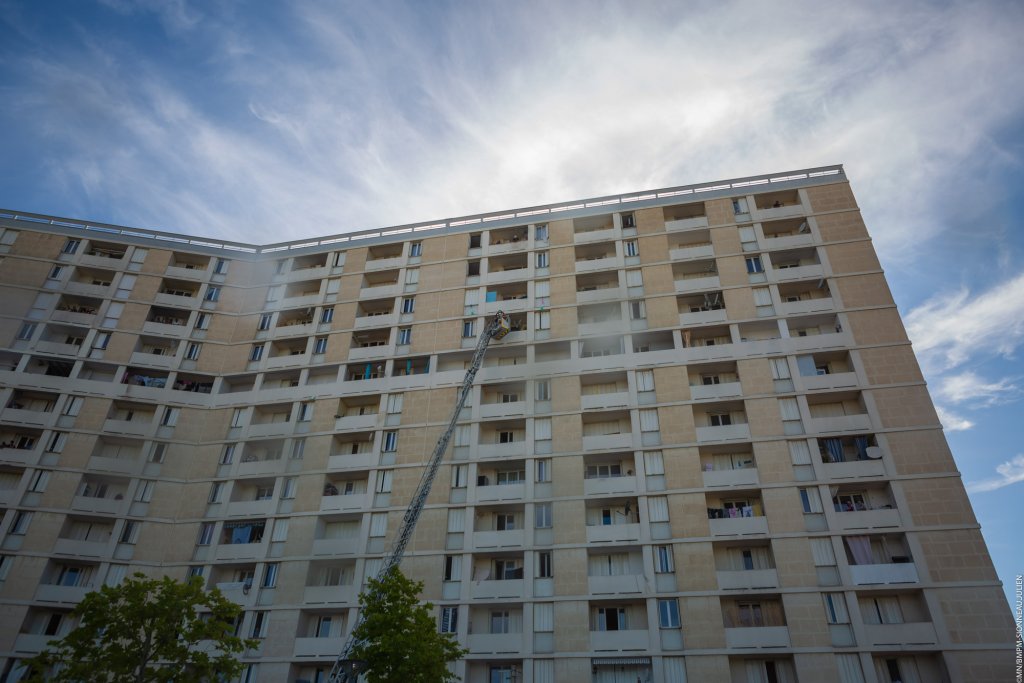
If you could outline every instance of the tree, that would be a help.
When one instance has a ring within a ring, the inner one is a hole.
[[[243,667],[237,656],[247,648],[255,647],[259,642],[234,636],[235,624],[242,608],[226,598],[216,589],[206,593],[198,576],[184,583],[166,577],[157,580],[138,573],[116,586],[105,586],[86,595],[72,613],[79,619],[79,625],[60,640],[49,641],[50,649],[25,662],[30,674],[28,681],[135,683],[174,681],[228,680],[239,675]]]
[[[420,604],[418,597],[423,588],[423,582],[415,582],[405,577],[397,567],[392,567],[387,573],[370,581],[360,597],[362,620],[353,633],[356,643],[350,654],[351,659],[361,662],[360,668],[368,683],[440,683],[455,680],[454,674],[448,670],[447,664],[462,657],[469,651],[460,647],[452,634],[439,632],[431,615],[432,603]]]

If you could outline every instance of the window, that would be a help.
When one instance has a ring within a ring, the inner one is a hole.
[[[748,213],[747,201],[745,197],[741,197],[732,200],[733,210],[736,215]]]
[[[441,607],[440,630],[441,633],[457,633],[458,629],[458,606]]]
[[[629,240],[624,243],[624,250],[625,256],[630,257],[634,257],[639,255],[639,248],[637,240]]]
[[[731,415],[727,413],[713,413],[708,414],[709,426],[728,426],[732,424]]]
[[[764,272],[762,261],[760,256],[745,257],[746,269],[749,274]]]
[[[334,313],[334,307],[324,308],[321,312],[320,323],[330,323],[333,321]]]
[[[672,547],[663,545],[654,547],[654,564],[656,573],[674,573],[674,559]]]
[[[549,233],[547,224],[539,224],[535,226],[535,241],[545,241],[549,239]]]
[[[537,552],[537,578],[551,578],[553,574],[552,555],[550,551]]]
[[[179,409],[170,407],[165,407],[161,418],[160,425],[171,427],[175,426],[179,415]]]
[[[17,335],[17,339],[22,340],[26,340],[30,339],[35,331],[36,327],[36,323],[31,323],[27,322],[22,324]]]
[[[264,352],[264,344],[257,344],[252,346],[249,357],[249,361],[255,362],[261,360]]]
[[[537,330],[547,330],[551,328],[551,319],[549,311],[539,311],[535,313],[535,326]]]
[[[668,501],[666,496],[652,496],[647,499],[648,503],[648,513],[650,522],[669,522],[669,510]]]
[[[152,480],[142,480],[139,483],[135,493],[134,500],[137,502],[142,502],[146,503],[151,502],[153,491],[155,487],[155,482]]]
[[[535,528],[552,528],[552,511],[550,503],[543,503],[541,504],[535,504]]]
[[[629,302],[629,312],[631,320],[641,320],[646,319],[646,309],[644,300],[634,300]]]
[[[276,562],[268,563],[265,567],[261,586],[264,588],[272,588],[276,586],[278,573],[280,564]]]
[[[203,522],[200,528],[197,544],[203,546],[210,545],[214,537],[215,523],[213,522]]]
[[[658,411],[657,409],[643,409],[638,411],[641,431],[648,432],[656,431],[660,430],[660,425]]]
[[[479,276],[480,272],[481,265],[479,260],[468,261],[467,270],[467,277]]]
[[[537,380],[535,383],[535,399],[538,401],[551,401],[551,386],[549,380]]]
[[[47,444],[46,451],[48,453],[61,453],[67,441],[67,434],[63,432],[53,432]]]
[[[534,291],[535,305],[538,307],[547,307],[550,303],[550,282],[546,280],[534,282]]]
[[[481,247],[481,233],[474,233],[469,236],[469,248],[472,249]]]
[[[325,336],[315,337],[314,344],[313,353],[316,355],[321,355],[326,353],[327,347],[328,338]]]
[[[475,320],[464,320],[462,324],[462,338],[471,338],[475,336]]]
[[[461,574],[462,564],[461,557],[456,555],[446,555],[444,561],[444,566],[443,581],[457,581],[461,579]]]
[[[236,448],[236,444],[226,444],[223,449],[220,461],[220,465],[228,465],[232,463],[234,454]],[[238,426],[233,419],[232,426]]]
[[[418,257],[422,256],[422,242],[412,242],[410,245],[410,257]]]
[[[543,458],[535,461],[536,471],[536,482],[540,483],[549,482],[551,481],[551,460],[548,458]]]
[[[311,420],[313,415],[314,404],[311,402],[302,402],[299,407],[298,418],[298,422],[307,422]]]
[[[816,488],[800,488],[799,493],[801,500],[803,512],[808,514],[817,513],[822,513],[823,511],[819,493]]]
[[[208,497],[208,503],[212,504],[219,503],[223,492],[224,484],[225,483],[218,481],[211,483],[210,493]]]
[[[636,226],[635,217],[633,213],[623,213],[621,217],[622,219],[622,228],[635,228]]]
[[[513,443],[515,440],[514,436],[514,432],[510,431],[499,431],[497,434],[498,438],[497,443],[504,444],[509,443]]]
[[[468,474],[468,465],[452,465],[451,470],[451,488],[464,488],[467,486]]]
[[[680,621],[678,603],[676,599],[658,599],[659,627],[664,629],[671,628],[680,628]]]
[[[77,251],[81,243],[79,239],[68,239],[63,246],[60,253],[67,254],[75,254]]]
[[[404,327],[398,329],[398,345],[407,345],[411,343],[411,327]]]
[[[251,638],[261,638],[265,637],[266,633],[267,622],[270,620],[266,618],[267,612],[265,611],[256,611],[253,616],[253,620],[251,634]],[[243,680],[249,678],[244,676]]]
[[[32,519],[32,512],[18,510],[15,513],[14,519],[11,525],[9,533],[12,535],[25,535]]]
[[[549,251],[540,251],[536,253],[536,268],[540,269],[549,267]]]
[[[187,346],[186,350],[185,359],[188,360],[193,361],[198,360],[201,348],[201,344],[193,342],[190,342]]]
[[[660,451],[648,451],[644,453],[644,469],[646,475],[665,475],[663,453]]]
[[[383,452],[395,452],[397,448],[398,431],[388,431],[384,433],[383,448]]]
[[[417,285],[419,282],[419,268],[411,268],[406,270],[405,283],[407,285]]]
[[[205,296],[205,300],[211,302],[216,302],[219,300],[220,292],[220,287],[210,286],[207,290]]]
[[[261,315],[258,325],[258,331],[264,331],[269,330],[271,326],[271,322],[272,314],[268,313],[265,313]]]
[[[846,606],[845,596],[841,593],[824,593],[822,596],[826,613],[826,617],[829,624],[846,624],[850,623],[849,615]]]
[[[50,476],[50,472],[45,470],[37,470],[31,478],[27,491],[32,492],[45,492],[46,487]]]
[[[199,313],[196,318],[195,329],[200,330],[207,330],[209,327],[211,318],[210,314],[204,313]],[[109,310],[108,313],[109,316]]]
[[[297,477],[289,477],[284,479],[282,490],[281,499],[293,499],[296,497]]]
[[[167,444],[161,443],[156,443],[154,446],[149,458],[149,462],[159,464],[164,462]]]
[[[217,258],[214,270],[214,274],[223,275],[227,273],[229,264],[228,260],[221,258]]]
[[[388,513],[373,513],[371,515],[369,537],[384,537],[386,533],[388,517]]]
[[[48,275],[48,279],[56,280],[59,279],[63,271],[63,266],[54,265],[51,269]]]
[[[130,545],[134,545],[137,541],[138,536],[141,523],[133,520],[129,520],[124,523],[121,534],[118,542]]]
[[[401,306],[401,313],[406,314],[410,314],[414,312],[415,308],[415,301],[414,297],[407,297],[403,298]]]
[[[377,472],[377,476],[375,490],[376,493],[390,493],[392,489],[393,479],[393,470],[382,470]]]

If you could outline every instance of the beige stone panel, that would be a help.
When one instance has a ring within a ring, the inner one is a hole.
[[[575,276],[566,276],[554,277],[550,279],[550,290],[551,294],[550,298],[552,305],[558,306],[571,305],[575,305],[576,299],[576,291]]]
[[[552,407],[555,412],[571,412],[580,410],[580,389],[579,378],[576,376],[567,376],[561,375],[550,378]]]
[[[442,560],[437,556],[407,556],[402,561],[402,570],[408,577],[413,577],[425,585],[419,595],[420,599],[426,601],[435,601],[441,599],[442,583]]]
[[[0,318],[0,340],[6,346],[11,346],[23,323],[22,319],[8,319]],[[6,291],[0,290],[0,296],[6,295],[9,290]],[[11,369],[13,369],[13,365],[10,365]]]
[[[249,343],[254,340],[260,317],[256,313],[250,315],[234,316],[215,316],[210,325],[211,329],[207,332],[206,341],[222,341],[237,344]],[[213,322],[217,322],[217,329],[213,330]],[[234,346],[236,352],[238,347]]]
[[[868,233],[859,211],[849,211],[841,213],[816,216],[816,222],[823,241],[828,242],[852,240],[863,240],[868,239]]]
[[[368,257],[368,247],[354,247],[346,250],[344,268],[344,272],[349,273],[355,273],[364,271],[366,262]]]
[[[659,403],[667,403],[690,400],[691,396],[686,367],[680,365],[676,366],[654,367],[655,390],[656,398]],[[692,410],[688,418],[684,418],[693,427]]]
[[[331,453],[332,437],[329,433],[328,435],[311,436],[307,438],[303,456],[303,466],[305,470],[309,470],[326,469],[328,464],[328,458]]]
[[[909,512],[914,524],[920,526],[945,525],[973,525],[977,522],[960,477],[950,476],[925,479],[910,479],[902,481],[900,485],[909,505]]]
[[[350,271],[346,265],[346,274],[341,275],[338,296],[338,301],[356,301],[360,299],[360,291],[362,287],[363,277],[358,271]]]
[[[938,429],[890,433],[885,436],[897,474],[907,474],[953,473],[957,471],[950,449],[942,431]]]
[[[681,591],[712,591],[718,588],[712,545],[708,540],[699,542],[679,543],[673,545],[673,551],[678,588]]]
[[[670,521],[673,538],[684,538],[705,537],[709,536],[706,496],[702,493],[686,493],[684,494],[668,494],[668,500]]]
[[[456,234],[445,237],[445,259],[464,259],[468,257],[469,251],[469,234]]]
[[[290,518],[288,528],[288,536],[285,542],[284,557],[291,557],[307,555],[311,552],[318,519],[314,516],[296,516]],[[318,507],[319,501],[319,490],[315,502]],[[319,481],[317,488],[322,490]]]
[[[643,235],[665,232],[664,211],[662,207],[653,207],[651,208],[645,208],[634,211],[634,219],[638,234]]]
[[[792,482],[794,478],[791,457],[787,442],[783,441],[762,441],[754,443],[753,448],[758,475],[761,482],[766,483]]]
[[[857,275],[834,278],[834,291],[838,293],[845,308],[854,308],[874,306],[891,306],[895,305],[883,274],[877,274]]]
[[[450,246],[453,252],[456,250],[455,240],[455,236],[437,236],[422,240],[421,257],[421,263],[426,263],[442,261],[448,258],[458,258],[458,255],[449,255],[447,242],[450,238],[453,242]],[[462,235],[462,239],[458,240],[462,248],[462,254],[465,255],[468,245],[468,239]]]
[[[553,275],[570,275],[575,273],[575,249],[571,246],[553,247],[549,250],[549,272]]]
[[[40,506],[52,508],[70,508],[72,500],[78,489],[82,476],[78,472],[52,471],[45,491],[40,496]]]
[[[0,604],[0,642],[6,650],[13,650],[13,645],[20,631],[29,609],[28,604]],[[7,588],[9,580],[4,583],[2,595],[6,597],[8,591],[13,592],[13,588]],[[14,594],[21,597],[29,593]],[[35,586],[34,582],[29,591]]]
[[[642,267],[642,274],[644,286],[644,292],[646,296],[651,297],[664,294],[675,294],[675,287],[674,278],[670,264],[663,263],[655,265],[646,265]],[[675,317],[676,323],[678,322],[678,317]]]
[[[329,340],[327,351],[325,355],[325,361],[329,363],[347,362],[348,358],[348,354],[352,344],[352,332],[340,332],[342,333],[332,334]],[[383,359],[377,363],[383,365]],[[365,363],[359,363],[360,367]]]
[[[831,647],[831,638],[820,593],[790,593],[781,595],[787,624],[789,628],[792,647]]]
[[[429,354],[435,350],[439,331],[438,326],[447,326],[453,329],[458,328],[459,324],[455,321],[448,321],[445,323],[436,323],[432,322],[416,324],[412,329],[412,336],[410,348],[411,354]]]
[[[4,298],[4,310],[6,315],[11,316],[24,316],[30,309],[35,301],[37,294],[34,290],[24,289],[16,289],[12,287],[4,286],[1,290]],[[21,320],[12,321],[12,329],[16,332],[21,326]]]
[[[646,309],[648,325],[653,328],[674,327],[679,324],[678,304],[674,296],[661,296],[646,299]]]
[[[729,661],[727,655],[689,655],[685,657],[687,680],[702,683],[732,683]]]
[[[777,436],[783,435],[780,410],[776,398],[761,398],[759,399],[749,399],[745,401],[745,409],[750,431],[752,437]]]
[[[554,603],[554,623],[558,625],[554,632],[555,650],[560,652],[589,651],[589,610],[587,601],[562,601]],[[577,671],[583,667],[565,667]],[[585,679],[558,679],[562,680],[587,680]],[[570,663],[577,660],[569,660]]]
[[[737,228],[730,226],[726,227],[711,228],[710,233],[711,241],[715,255],[719,257],[729,254],[735,254],[741,252],[742,248]]]
[[[263,286],[250,286],[240,290],[242,296],[241,305],[241,312],[256,313],[263,311],[267,306],[266,298],[267,292],[267,287]]]
[[[441,317],[461,316],[463,311],[463,300],[454,301],[458,298],[451,292],[436,292],[421,292],[415,295],[415,308],[412,319],[416,322],[425,322],[434,321]],[[457,304],[457,312],[441,315],[440,309],[444,301],[450,301],[453,305]]]
[[[1015,669],[1013,650],[1009,648],[998,650],[982,650],[978,649],[946,651],[943,655],[950,669],[951,680],[958,681],[969,681],[973,683],[1004,683],[1008,676],[1007,672]]]
[[[97,436],[75,433],[71,432],[69,435],[67,444],[60,458],[60,463],[62,467],[84,468],[86,467],[90,456],[94,450],[95,443],[99,440]]]
[[[141,559],[150,557],[165,562],[184,562],[190,560],[198,533],[190,525],[182,524],[153,524],[146,522],[140,530],[139,535],[139,541],[135,549],[135,557]]]
[[[588,681],[592,675],[590,660],[585,658],[573,658],[559,657],[554,660],[554,672],[556,681]],[[587,650],[590,645],[586,645],[577,649]],[[556,614],[556,623],[561,623],[557,621],[557,611]],[[556,649],[561,649],[557,644]]]
[[[848,182],[806,188],[805,191],[813,212],[820,212],[858,209],[857,204]]]
[[[401,430],[399,437],[399,450],[396,459],[396,464],[409,464],[418,465],[426,462],[443,431],[443,427],[438,425]],[[487,447],[481,446],[482,451]]]
[[[8,252],[12,256],[23,256],[55,260],[69,237],[61,235],[22,230]],[[78,239],[85,239],[84,235]]]
[[[794,655],[794,665],[799,683],[835,683],[840,680],[834,655],[825,653],[799,653]],[[819,635],[819,639],[824,638],[828,640],[828,634],[827,630]],[[828,641],[824,647],[830,647],[832,642]],[[819,603],[819,611],[823,613],[823,608]]]
[[[297,476],[296,489],[296,495],[293,505],[293,512],[314,512],[319,510],[324,487],[324,478],[322,474],[305,474]],[[367,490],[372,490],[373,482],[368,482]]]
[[[880,271],[881,267],[876,254],[870,241],[859,241],[828,245],[824,248],[833,272],[837,274],[876,271]]]
[[[979,530],[975,529],[924,531],[915,535],[921,547],[932,581],[938,582],[975,581],[991,581],[998,580],[984,541]]]
[[[990,586],[975,587],[939,588],[934,589],[934,595],[938,601],[951,640],[955,645],[1000,643],[1010,645],[1013,639],[1014,623],[1004,595],[998,587]]]
[[[196,365],[197,372],[218,373],[231,373],[243,371],[247,363],[248,353],[248,347],[243,354],[237,345],[218,344],[205,342]]]
[[[439,390],[416,390],[404,392],[403,396],[402,413],[401,422],[404,425],[417,424],[427,422],[429,414],[431,401],[435,399],[434,392]]]
[[[713,200],[705,201],[705,215],[707,216],[709,225],[714,226],[735,223],[735,213],[734,213],[731,199],[717,199]]]
[[[684,643],[688,649],[702,649],[721,648],[725,647],[725,636],[721,606],[719,598],[715,596],[697,596],[679,598]]]
[[[908,387],[878,388],[871,391],[884,427],[890,428],[913,427],[935,425],[940,423],[925,386],[910,386]]]
[[[246,299],[246,290],[235,287],[222,287],[221,293],[217,305],[217,310],[221,312],[234,313],[240,313],[246,310],[244,306]]]
[[[781,587],[792,588],[814,586],[818,583],[817,574],[809,540],[803,537],[776,538],[771,541],[772,550]]]
[[[585,516],[584,504],[582,500],[555,500],[552,504],[552,510],[554,522],[554,535],[556,544],[571,544],[586,543]],[[584,563],[583,573],[586,574],[586,567]],[[560,567],[555,573],[557,575],[561,571]],[[561,487],[561,481],[557,484]]]
[[[124,331],[137,331],[141,330],[148,314],[150,306],[146,305],[127,302],[117,324],[117,329]],[[109,354],[109,346],[107,351]]]
[[[717,269],[721,285],[725,287],[740,286],[746,287],[750,285],[750,279],[747,272],[745,258],[743,255],[733,255],[731,256],[723,256],[716,259]]]
[[[334,318],[331,324],[331,329],[336,330],[349,329],[354,326],[357,312],[357,304],[353,301],[334,304]]]
[[[744,395],[761,394],[769,394],[774,393],[774,382],[768,360],[763,358],[737,360],[737,369]]]
[[[410,552],[439,551],[444,548],[447,535],[447,508],[427,508],[422,513],[416,526],[416,530],[409,548]],[[442,566],[441,558],[435,556],[431,559],[434,563],[427,574],[436,574],[439,581],[442,574],[440,570]],[[447,500],[448,487],[435,486],[435,490],[440,490]]]
[[[665,261],[669,251],[667,236],[663,234],[638,237],[638,243],[640,259],[642,264],[650,264]]]
[[[674,489],[703,488],[703,481],[700,467],[699,452],[695,446],[685,448],[662,448],[665,471],[666,488],[670,490]]]
[[[672,406],[663,406],[658,408],[659,421],[662,443],[667,444],[692,443],[696,440],[696,435],[691,407],[683,405],[674,405]]]
[[[897,309],[892,308],[866,311],[851,311],[846,313],[849,328],[852,333],[857,344],[862,345],[868,345],[894,343],[906,343],[908,338]]]
[[[152,301],[163,286],[163,278],[159,276],[140,275],[130,294],[133,299],[144,301]],[[194,302],[195,296],[186,302],[189,306]]]
[[[574,230],[572,220],[556,220],[548,223],[549,233],[549,242],[552,246],[571,245],[574,240]]]
[[[462,263],[436,263],[432,264],[424,264],[420,269],[419,291],[426,291],[442,289],[464,285],[466,276],[466,265]]]
[[[28,532],[25,536],[21,549],[24,552],[46,553],[51,551],[52,547],[58,536],[64,521],[65,514],[48,512],[38,510],[33,513]]]
[[[553,338],[571,338],[577,336],[577,316],[575,308],[556,308],[551,311],[551,332]]]
[[[81,408],[78,415],[75,419],[74,425],[76,429],[93,430],[100,431],[109,413],[112,402],[111,399],[88,396],[84,395]]]
[[[48,275],[54,264],[42,261],[35,261],[26,259],[12,258],[9,255],[4,264],[4,288],[18,286],[41,287],[46,280]],[[5,300],[5,309],[8,307]]]
[[[22,556],[15,555],[9,558],[11,565],[8,570],[6,578],[0,585],[0,598],[18,601],[24,600],[34,594],[43,574],[48,560],[44,557]]]
[[[222,438],[225,427],[229,424],[231,411],[227,409],[222,409],[214,411],[204,408],[198,407],[196,408],[182,408],[179,417],[178,425],[175,431],[175,439],[204,442]]]
[[[555,595],[561,596],[587,595],[589,591],[588,580],[588,568],[587,553],[585,548],[557,548],[552,551],[553,576]]]
[[[296,604],[303,602],[303,594],[308,580],[308,565],[304,562],[291,562],[285,561],[280,564],[278,576],[277,587],[274,592],[275,602],[282,604]]]
[[[580,414],[574,415],[557,415],[552,418],[552,448],[555,453],[578,451],[582,449],[582,424]]]
[[[766,488],[761,490],[761,497],[771,534],[804,532],[806,528],[799,496],[796,488]]]
[[[925,381],[922,374],[915,355],[910,344],[880,348],[868,348],[858,351],[869,385],[917,382]]]
[[[741,289],[728,289],[723,291],[723,298],[728,316],[730,320],[753,318],[757,315],[751,288],[743,288]]]
[[[582,456],[574,455],[570,456],[560,456],[552,459],[552,481],[559,496],[581,496],[583,492],[584,469]],[[563,525],[560,520],[555,528]]]

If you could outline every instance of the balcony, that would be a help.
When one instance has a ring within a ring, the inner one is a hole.
[[[575,261],[575,273],[584,273],[615,268],[618,264],[618,257],[614,254],[599,258],[579,260]]]
[[[526,405],[524,401],[514,401],[505,403],[499,402],[480,404],[479,411],[481,419],[508,417],[522,417],[525,413],[525,409]]]
[[[100,285],[71,280],[66,283],[65,288],[65,292],[76,294],[100,298],[105,298],[108,294],[110,290],[110,285]]]
[[[702,277],[698,277],[677,279],[674,281],[676,293],[688,293],[705,291],[713,289],[716,290],[721,287],[719,275],[715,274]]]
[[[362,431],[375,429],[379,417],[377,413],[370,413],[361,415],[346,415],[335,419],[335,431],[348,431],[355,430]]]
[[[365,493],[353,493],[355,494],[324,496],[320,501],[320,512],[361,511],[369,509],[372,505],[372,498],[371,494]]]
[[[254,423],[249,426],[247,438],[252,439],[286,435],[293,431],[294,425],[291,421],[280,421],[278,422]]]
[[[101,514],[118,514],[126,503],[122,494],[117,494],[117,496],[108,498],[104,498],[80,496],[75,496],[72,501],[71,509],[76,512],[81,512]]]
[[[525,484],[519,483],[517,484],[504,484],[481,486],[476,487],[476,500],[479,502],[492,502],[497,501],[520,500],[525,497]]]
[[[104,423],[103,432],[109,434],[126,434],[138,436],[143,436],[147,435],[152,431],[153,425],[153,416],[149,416],[149,419],[122,420],[116,419],[107,419]]]
[[[360,539],[356,536],[348,538],[324,539],[315,539],[313,542],[312,554],[317,556],[348,555],[354,555],[359,549]]]
[[[254,593],[251,581],[218,582],[216,586],[221,592],[225,598],[234,603],[241,606],[246,606],[253,603]]]
[[[482,441],[477,448],[481,457],[494,458],[519,457],[525,456],[527,452],[526,441],[518,441],[507,443],[486,443]]]
[[[694,216],[696,217],[683,218],[665,221],[665,227],[666,231],[683,231],[692,229],[707,228],[709,224],[706,216]]]
[[[40,340],[35,347],[38,352],[42,353],[59,355],[78,356],[82,349],[79,345]]]
[[[857,585],[870,585],[915,583],[919,580],[915,564],[911,562],[903,563],[870,564],[860,565],[851,565],[849,569],[853,583]]]
[[[757,517],[744,517],[709,519],[709,528],[712,536],[735,536],[762,535],[768,533],[768,526],[766,517],[761,516]]]
[[[378,455],[374,452],[364,452],[353,454],[333,454],[329,456],[328,469],[332,471],[345,470],[363,470],[371,468],[378,464]]]
[[[809,233],[805,233],[789,235],[782,235],[775,237],[771,237],[766,233],[765,238],[762,243],[762,247],[769,251],[809,246],[813,244],[813,236]]]
[[[726,646],[730,648],[785,648],[790,646],[790,640],[787,626],[748,627],[725,628]]]
[[[364,271],[376,271],[401,268],[404,258],[401,256],[394,256],[388,257],[372,259],[367,259],[364,265]]]
[[[306,586],[304,591],[303,602],[308,603],[328,604],[341,603],[354,604],[357,600],[357,596],[355,586],[351,584],[345,585],[319,586]]]
[[[146,321],[143,325],[143,332],[157,336],[170,337],[183,337],[189,330],[186,319],[181,319],[181,322],[169,323],[164,323],[153,321]]]
[[[634,494],[637,490],[636,476],[621,476],[597,477],[584,479],[584,494],[588,496],[593,495],[600,495],[622,493]]]
[[[866,414],[857,414],[832,417],[809,418],[808,422],[808,430],[810,433],[821,432],[827,433],[838,432],[864,432],[872,430],[870,416]]]
[[[705,470],[703,473],[703,480],[705,487],[727,487],[756,485],[759,480],[757,467],[747,467],[745,468],[719,470]]]
[[[681,326],[687,327],[721,322],[725,322],[729,319],[725,307],[719,309],[680,313],[679,318]]]
[[[708,243],[706,244],[684,245],[670,249],[670,258],[674,261],[686,261],[710,258],[714,256],[714,248],[712,244]]]
[[[857,460],[822,464],[822,471],[827,479],[863,478],[870,477],[881,477],[885,475],[885,468],[881,459],[874,460]]]
[[[14,644],[14,651],[17,653],[37,653],[42,651],[46,648],[49,641],[61,639],[62,635],[51,635],[37,634],[19,633]]]
[[[237,501],[229,502],[226,507],[226,513],[228,517],[251,516],[270,516],[274,511],[277,503],[272,499],[265,499],[263,500]]]
[[[378,285],[360,288],[359,299],[393,298],[402,294],[403,286],[397,282]]]
[[[840,530],[852,530],[876,528],[891,528],[901,526],[901,520],[897,509],[875,509],[868,510],[835,512],[834,517],[836,528]]]
[[[266,556],[267,546],[267,542],[259,542],[257,543],[247,543],[221,544],[216,546],[215,555],[215,559],[220,560],[254,559]]]
[[[632,433],[626,433],[585,436],[582,437],[583,450],[588,451],[614,449],[632,449],[633,437]]]
[[[636,541],[640,539],[640,524],[636,523],[629,523],[627,524],[605,525],[594,525],[586,527],[587,537],[587,542],[600,543]]]
[[[523,649],[523,633],[492,634],[486,633],[468,635],[468,647],[471,653],[520,653]]]
[[[284,462],[280,457],[259,459],[260,458],[246,459],[243,456],[243,460],[238,464],[238,474],[241,476],[263,474],[274,474],[283,470],[284,466]]]
[[[864,632],[867,646],[874,647],[916,647],[924,645],[933,645],[937,643],[937,635],[932,622],[916,622],[912,623],[890,624],[864,624]]]
[[[718,399],[736,397],[742,395],[742,386],[740,382],[726,382],[724,383],[703,385],[703,384],[691,385],[691,399],[696,400]]]
[[[387,313],[378,315],[363,315],[355,318],[354,325],[354,329],[381,328],[389,328],[398,324],[398,313]]]
[[[502,547],[522,547],[524,544],[524,531],[520,529],[510,530],[491,531],[489,530],[473,532],[472,537],[473,547],[478,549]]]
[[[350,348],[348,354],[348,362],[356,362],[384,358],[394,354],[394,346],[389,343],[383,343],[385,344],[355,347]]]
[[[35,599],[42,602],[73,603],[78,603],[84,598],[86,594],[97,589],[93,586],[76,586],[58,585],[40,584],[36,589]]]
[[[696,432],[697,440],[702,442],[707,441],[719,441],[750,440],[750,432],[748,424],[738,424],[715,426],[702,426],[696,427]]]
[[[783,301],[780,305],[780,315],[788,316],[834,310],[834,303],[832,297],[823,297],[796,301]]]
[[[775,207],[757,208],[754,213],[755,220],[766,221],[804,216],[805,212],[801,203],[792,203],[790,204]]]
[[[594,394],[585,394],[580,397],[581,406],[584,410],[610,408],[627,407],[630,403],[630,392],[622,391],[620,392],[614,392]]]
[[[723,590],[756,589],[777,588],[779,583],[777,570],[773,568],[758,570],[740,570],[716,571],[719,588]]]
[[[619,301],[625,298],[624,292],[622,288],[618,286],[602,287],[594,289],[580,290],[576,292],[576,298],[577,304],[583,304],[613,301]]]
[[[628,630],[602,631],[590,631],[591,650],[599,652],[612,651],[647,651],[650,647],[650,639],[648,629],[632,629]]]
[[[79,557],[102,557],[107,555],[110,545],[109,540],[98,541],[78,540],[63,538],[58,538],[54,545],[54,553],[58,555],[67,555]]]
[[[822,264],[807,264],[809,265],[796,266],[784,268],[773,268],[771,277],[772,281],[781,282],[785,282],[791,280],[805,280],[815,278],[821,278],[825,276],[824,270]]]
[[[96,317],[96,313],[91,313],[57,309],[51,315],[51,320],[89,326],[92,324]]]
[[[343,650],[345,646],[345,639],[341,637],[302,637],[294,639],[294,658],[324,658],[335,659]]]
[[[138,352],[133,352],[130,358],[131,365],[140,365],[165,369],[169,369],[176,366],[179,360],[175,354],[166,354],[158,355],[150,353]]]
[[[626,594],[633,594],[645,592],[646,586],[646,580],[642,574],[628,574],[624,575],[602,576],[588,576],[588,583],[589,593],[593,595]]]
[[[470,585],[470,596],[474,599],[497,599],[519,601],[524,599],[524,579],[509,579],[507,580],[491,580],[473,581]]]
[[[53,411],[47,412],[41,410],[21,409],[12,408],[8,407],[2,411],[2,418],[4,422],[12,422],[26,425],[41,426],[49,423],[54,416]]]
[[[837,389],[857,387],[859,383],[856,373],[850,372],[841,372],[819,375],[802,376],[801,381],[805,389],[809,391],[829,389]]]

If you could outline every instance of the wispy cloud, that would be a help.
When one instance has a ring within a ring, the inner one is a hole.
[[[936,392],[937,396],[941,399],[956,404],[968,402],[977,407],[988,407],[1020,398],[1021,388],[1008,377],[991,383],[972,371],[967,371],[956,374],[943,377]]]
[[[948,409],[940,405],[936,405],[936,411],[943,428],[947,431],[965,431],[974,427],[975,423],[966,418],[949,411]]]
[[[1019,454],[1010,460],[1002,463],[995,468],[998,476],[984,480],[968,483],[966,488],[970,493],[975,493],[992,491],[1024,481],[1024,454]]]

